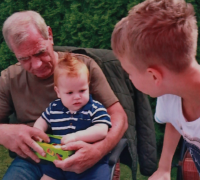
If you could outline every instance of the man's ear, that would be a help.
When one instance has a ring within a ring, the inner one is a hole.
[[[53,35],[52,30],[50,26],[47,26],[48,30],[48,37],[52,44],[53,46],[54,44],[53,39]]]
[[[58,90],[57,86],[54,86],[54,89],[56,93],[58,98],[60,98],[59,88]]]
[[[147,71],[149,73],[150,77],[153,81],[156,86],[160,86],[160,85],[162,82],[163,78],[162,74],[160,70],[156,68],[148,68]]]

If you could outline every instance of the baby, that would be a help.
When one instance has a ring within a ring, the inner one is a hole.
[[[54,73],[54,88],[56,92],[59,99],[58,99],[51,103],[42,114],[42,116],[38,118],[33,126],[46,132],[50,125],[54,135],[63,136],[61,143],[64,144],[71,142],[78,141],[83,141],[89,143],[93,143],[103,139],[106,137],[108,130],[111,126],[110,117],[107,113],[107,111],[101,103],[92,99],[91,95],[89,95],[89,72],[87,66],[80,60],[74,55],[69,53],[64,58],[60,60],[55,68]],[[110,172],[108,164],[107,158],[106,156],[91,168],[80,174],[77,174],[73,172],[63,171],[57,167],[52,163],[46,164],[48,165],[41,164],[41,168],[44,174],[41,180],[64,179],[72,180],[78,179],[82,180],[95,179],[95,180],[99,179],[109,180],[110,176]]]

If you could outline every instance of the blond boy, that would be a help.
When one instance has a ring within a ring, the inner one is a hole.
[[[156,109],[155,118],[158,123],[167,123],[166,125],[163,148],[157,171],[148,179],[152,180],[170,180],[171,162],[179,140],[182,135],[193,158],[199,173],[200,171],[200,92],[200,67],[195,58],[197,46],[197,36],[198,32],[196,19],[194,15],[194,10],[191,4],[187,4],[183,1],[178,1],[174,2],[169,0],[147,0],[131,9],[127,17],[124,18],[116,25],[112,35],[112,47],[115,54],[121,62],[122,66],[128,74],[135,87],[144,93],[148,94],[153,97],[158,97]]]
[[[70,142],[81,141],[89,143],[94,143],[105,138],[107,134],[109,126],[111,127],[110,117],[107,113],[106,109],[97,101],[93,100],[89,93],[89,72],[87,67],[84,62],[80,60],[73,55],[68,54],[61,60],[60,60],[55,68],[54,75],[54,87],[56,92],[59,99],[58,99],[51,103],[44,113],[43,111],[41,118],[40,116],[33,126],[46,132],[50,125],[54,135],[63,136],[61,143],[66,144]],[[94,166],[81,174],[77,174],[73,172],[62,171],[61,169],[55,167],[54,163],[50,163],[46,165],[41,165],[44,175],[41,180],[64,179],[82,180],[93,179],[98,180],[105,179],[109,180],[110,175],[109,168],[107,161],[107,157],[105,157]]]

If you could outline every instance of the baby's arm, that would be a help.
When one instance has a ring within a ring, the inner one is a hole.
[[[33,128],[34,127],[35,127],[43,131],[44,132],[46,132],[48,128],[48,125],[46,121],[41,117],[39,117],[34,124]]]
[[[103,139],[106,137],[108,130],[108,125],[103,123],[99,123],[90,127],[85,130],[78,131],[78,132],[66,135],[62,138],[61,142],[62,144],[66,144],[70,142],[78,141],[82,141],[90,143],[93,143]]]

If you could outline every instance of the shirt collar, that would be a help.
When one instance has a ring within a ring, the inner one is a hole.
[[[93,99],[91,94],[89,97],[89,100],[86,105],[83,106],[80,110],[75,112],[76,115],[78,112],[90,110],[91,107],[93,103]],[[62,104],[63,107],[63,111],[67,112],[68,111],[70,110]],[[61,98],[60,101],[62,103]]]
[[[90,95],[88,103],[81,108],[78,112],[82,111],[86,111],[90,109],[93,103],[92,95]]]

